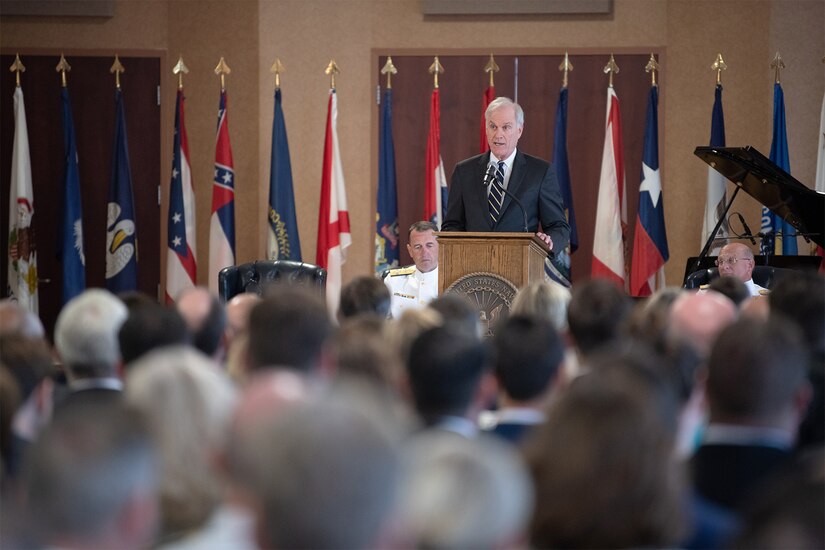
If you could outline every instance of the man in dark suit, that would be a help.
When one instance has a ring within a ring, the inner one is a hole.
[[[554,167],[543,160],[523,153],[516,148],[523,129],[525,116],[520,106],[508,98],[500,97],[491,102],[485,113],[487,138],[490,151],[457,163],[452,175],[446,214],[441,231],[520,232],[525,231],[522,211],[510,195],[517,197],[526,211],[527,231],[536,233],[555,251],[562,251],[568,243],[569,233]]]

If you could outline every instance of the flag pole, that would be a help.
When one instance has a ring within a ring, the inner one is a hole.
[[[618,74],[620,71],[619,67],[616,63],[613,55],[611,52],[610,58],[608,62],[603,69],[604,73],[609,74],[609,81],[608,86],[612,88],[613,86],[614,74]]]
[[[285,67],[281,62],[280,58],[276,58],[270,69],[270,73],[274,73],[275,77],[275,90],[279,90],[281,86],[280,83],[280,74],[286,71]]]
[[[484,68],[484,72],[489,73],[489,86],[494,88],[494,76],[495,72],[499,72],[500,68],[495,61],[492,52],[488,61]]]
[[[178,89],[183,91],[183,75],[188,73],[189,71],[183,60],[182,55],[179,55],[178,61],[172,70],[173,74],[178,75]]]
[[[727,69],[727,65],[724,61],[721,53],[718,53],[715,61],[711,64],[711,69],[716,72],[716,82],[717,86],[721,84],[721,72]]]
[[[16,54],[15,59],[13,63],[9,68],[10,72],[15,72],[15,77],[16,87],[19,88],[21,87],[21,73],[26,70],[20,59],[19,54]]]
[[[770,67],[775,69],[775,84],[780,84],[780,75],[781,69],[785,69],[785,65],[783,61],[779,52],[777,51],[770,65]]]
[[[650,59],[645,67],[645,71],[651,74],[651,86],[658,86],[657,82],[656,73],[660,70],[660,66],[657,62],[655,57],[653,53],[651,53]]]
[[[434,76],[434,89],[439,89],[438,75],[445,72],[444,67],[440,63],[438,56],[434,56],[434,61],[429,68],[428,72]]]
[[[559,70],[563,72],[562,88],[568,88],[568,73],[574,69],[572,64],[569,59],[568,52],[565,52],[564,58],[562,62],[559,66]]]
[[[221,92],[225,92],[226,88],[225,83],[225,76],[231,73],[231,69],[226,63],[223,56],[220,59],[218,64],[214,70],[215,74],[220,76],[221,86]]]
[[[61,73],[61,86],[65,88],[67,85],[67,77],[66,73],[70,71],[71,67],[62,53],[58,64],[55,70]]]
[[[116,54],[114,62],[110,69],[110,73],[115,73],[116,89],[118,90],[122,89],[121,88],[120,74],[125,72],[125,68],[121,63],[117,54]]]
[[[340,69],[336,63],[334,59],[331,59],[328,65],[325,70],[325,74],[330,75],[330,85],[331,89],[335,89],[335,78],[336,74],[340,74]]]
[[[392,75],[398,73],[397,69],[393,64],[391,56],[388,56],[385,64],[379,73],[386,75],[387,78],[386,83],[386,89],[392,89],[391,79]]]

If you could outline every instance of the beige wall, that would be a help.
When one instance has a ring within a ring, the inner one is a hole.
[[[813,184],[818,116],[825,87],[825,3],[819,0],[726,1],[704,0],[616,0],[612,17],[469,18],[465,17],[423,18],[417,0],[223,0],[207,1],[118,1],[116,17],[106,20],[2,19],[0,45],[4,48],[53,48],[81,50],[164,49],[167,77],[180,52],[192,72],[186,77],[187,121],[198,205],[200,279],[205,283],[214,139],[219,81],[212,71],[222,55],[229,65],[230,125],[236,172],[237,261],[263,257],[265,246],[265,207],[268,189],[273,80],[268,68],[278,56],[287,67],[282,83],[304,260],[314,261],[328,78],[322,71],[333,56],[343,71],[337,82],[340,115],[338,127],[353,233],[345,277],[369,273],[372,265],[377,111],[374,102],[373,52],[407,49],[438,53],[454,48],[504,51],[525,48],[597,50],[665,48],[661,125],[663,182],[671,260],[666,271],[671,284],[680,281],[686,257],[698,253],[707,169],[692,153],[695,146],[708,141],[714,78],[709,66],[720,51],[730,67],[723,75],[727,144],[755,146],[767,154],[770,147],[773,74],[768,64],[779,49],[787,66],[782,79],[786,95],[791,168],[799,181]],[[162,185],[167,186],[175,87],[172,77],[164,81]],[[753,200],[741,193],[734,208],[743,212],[752,228],[759,225],[759,207]]]

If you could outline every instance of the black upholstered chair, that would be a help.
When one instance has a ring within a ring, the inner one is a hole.
[[[221,300],[226,302],[239,293],[250,292],[261,295],[267,286],[278,283],[297,284],[315,288],[322,292],[325,288],[327,273],[325,269],[312,264],[287,260],[262,260],[234,266],[230,266],[221,270],[218,275],[218,287]]]
[[[776,281],[794,270],[771,266],[757,265],[753,269],[752,276],[754,283],[765,288],[770,289],[775,285]],[[685,280],[684,288],[689,289],[696,289],[710,282],[719,276],[718,269],[714,268],[702,269],[689,274]]]

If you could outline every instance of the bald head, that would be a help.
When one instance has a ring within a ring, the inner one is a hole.
[[[713,343],[720,332],[737,318],[737,308],[731,300],[721,294],[713,291],[695,293],[687,293],[677,298],[671,309],[669,317],[668,336],[689,343],[704,358],[708,357]]]
[[[206,287],[196,287],[187,290],[180,294],[176,303],[177,310],[184,319],[192,337],[192,342],[195,347],[207,355],[214,358],[222,358],[224,350],[224,333],[227,323],[225,310],[223,304]]]
[[[242,293],[235,296],[226,303],[227,328],[229,333],[230,340],[234,339],[237,335],[243,332],[248,328],[249,316],[252,309],[260,300],[260,296],[254,293]]]
[[[752,277],[752,272],[755,264],[753,252],[745,245],[741,243],[730,243],[723,247],[719,254],[717,261],[718,268],[720,276],[727,276],[734,277],[744,282],[749,281]]]

